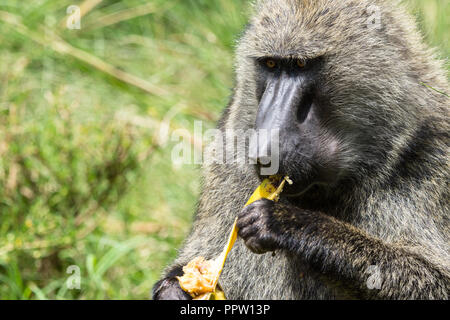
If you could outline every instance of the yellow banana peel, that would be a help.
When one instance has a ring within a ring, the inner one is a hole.
[[[219,278],[223,269],[226,259],[234,244],[237,238],[238,233],[238,229],[236,225],[237,219],[236,219],[232,227],[227,243],[222,252],[213,262],[215,275],[212,277],[213,281],[208,287],[212,287],[214,291],[210,292],[204,293],[194,297],[194,300],[226,300],[225,294],[218,283]],[[276,175],[265,179],[255,190],[247,202],[244,207],[249,205],[258,200],[265,198],[274,201],[278,201],[280,195],[286,182],[293,184],[289,177],[284,177]],[[188,291],[183,284],[183,277],[179,277],[180,285],[185,291]]]

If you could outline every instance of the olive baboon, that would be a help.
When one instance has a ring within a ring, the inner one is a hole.
[[[204,186],[192,230],[175,262],[153,289],[154,299],[184,299],[189,298],[180,288],[174,276],[182,274],[181,267],[195,256],[215,257],[222,249],[233,221],[237,215],[240,236],[227,261],[220,283],[229,299],[323,299],[346,298],[411,299],[448,299],[450,286],[449,213],[449,85],[443,66],[423,42],[412,19],[400,4],[384,0],[260,0],[255,6],[255,13],[241,39],[237,49],[236,87],[232,98],[219,123],[219,129],[280,128],[279,173],[290,176],[295,185],[286,188],[279,203],[261,199],[242,211],[243,205],[261,179],[255,165],[229,164],[209,164],[204,167]],[[375,9],[380,19],[373,21],[370,16]],[[275,254],[253,254],[277,250]]]

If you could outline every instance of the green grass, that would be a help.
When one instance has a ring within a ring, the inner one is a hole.
[[[0,5],[0,299],[145,299],[163,269],[176,255],[176,251],[189,229],[199,191],[199,168],[195,166],[175,166],[170,160],[173,143],[158,145],[158,123],[172,113],[171,127],[192,130],[194,120],[204,120],[205,129],[213,127],[229,97],[232,85],[232,54],[235,41],[246,22],[249,5],[247,1],[231,0],[132,0],[124,1],[104,0],[82,18],[80,31],[66,29],[63,22],[67,7],[77,1],[51,0],[17,1],[5,0]],[[446,0],[407,1],[420,22],[426,40],[440,49],[443,59],[450,55],[449,28],[450,5]],[[69,290],[65,284],[69,276],[65,271],[69,265],[77,265],[81,271],[81,290]],[[146,12],[143,16],[132,16]]]

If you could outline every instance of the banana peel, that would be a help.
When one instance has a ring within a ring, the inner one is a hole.
[[[212,291],[196,295],[192,288],[187,285],[189,277],[183,267],[185,274],[184,276],[178,278],[181,288],[187,292],[190,293],[194,300],[226,300],[225,294],[218,283],[219,278],[223,269],[226,259],[234,244],[237,238],[238,230],[236,223],[237,219],[236,218],[229,235],[228,240],[221,254],[217,258],[212,261],[213,268],[209,272],[215,274],[211,277],[211,274],[207,275],[213,279],[211,283],[206,284],[208,288],[213,288]],[[278,201],[281,193],[286,182],[292,185],[292,181],[287,177],[276,175],[265,179],[256,189],[251,196],[244,207],[249,205],[258,200],[265,198],[274,201]],[[200,270],[201,267],[197,268]]]

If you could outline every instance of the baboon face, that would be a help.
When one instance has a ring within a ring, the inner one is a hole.
[[[392,87],[392,81],[388,81],[393,73],[400,77],[404,72],[391,63],[400,54],[386,43],[384,31],[367,25],[369,20],[366,1],[283,0],[279,1],[263,1],[259,4],[258,13],[252,20],[238,48],[238,55],[243,60],[238,66],[238,83],[248,95],[246,103],[254,107],[254,128],[259,129],[279,129],[279,174],[288,175],[295,181],[296,188],[292,193],[300,193],[313,184],[324,184],[333,186],[342,177],[356,172],[361,159],[369,163],[372,156],[381,162],[385,151],[389,149],[388,139],[409,115],[392,103],[386,106],[383,101],[396,101],[401,99],[395,95],[402,90]],[[266,152],[270,147],[258,145],[255,155],[262,150]]]
[[[314,183],[333,183],[339,174],[339,163],[332,162],[337,153],[337,140],[334,141],[323,121],[327,112],[327,101],[321,97],[318,86],[320,82],[320,71],[323,65],[322,57],[307,59],[268,56],[255,59],[256,76],[256,98],[258,102],[258,111],[256,115],[255,128],[259,130],[269,130],[278,129],[279,141],[279,153],[280,173],[292,177],[300,188],[304,189]],[[256,154],[260,166],[268,165],[265,155],[269,155],[273,161],[275,151],[271,149],[272,143],[267,140],[263,140],[252,146],[259,148],[251,153]],[[271,144],[266,146],[260,145],[264,143]]]

